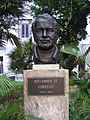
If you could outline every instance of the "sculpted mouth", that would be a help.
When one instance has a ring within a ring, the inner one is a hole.
[[[50,40],[46,39],[42,40],[39,40],[43,43],[50,43]]]
[[[42,43],[48,43],[50,41],[42,41]]]

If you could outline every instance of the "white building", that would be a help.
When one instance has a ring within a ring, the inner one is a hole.
[[[14,26],[12,26],[16,29],[11,29],[10,32],[17,36],[18,37],[19,37],[22,43],[27,42],[28,42],[32,35],[31,34],[31,28],[32,16],[29,14],[25,14],[24,17],[20,18],[18,21],[18,25]],[[22,75],[20,74],[15,75],[14,73],[11,73],[13,72],[9,70],[9,61],[10,61],[8,56],[8,52],[9,54],[11,50],[12,51],[16,46],[11,44],[10,42],[7,42],[5,47],[1,48],[3,47],[0,47],[0,74],[6,74],[15,79],[16,80],[22,80]],[[26,2],[25,2],[26,4],[28,3]]]
[[[86,39],[81,41],[79,45],[80,51],[81,49],[82,54],[85,53],[89,48],[89,52],[86,58],[85,70],[89,71],[90,73],[90,13],[87,17],[87,24],[86,28],[87,34]]]

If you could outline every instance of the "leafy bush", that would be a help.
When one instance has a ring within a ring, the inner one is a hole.
[[[22,52],[20,49],[16,48],[12,51],[10,51],[12,52],[8,54],[8,55],[10,59],[10,64],[9,68],[15,72],[18,73],[23,73],[23,70],[30,69],[32,68],[32,57],[34,46],[34,45],[31,40],[27,43],[23,44],[22,48]]]
[[[70,100],[70,120],[89,120],[90,118],[90,76],[86,75],[86,76],[80,79],[76,79],[75,82],[76,86],[77,84],[76,90],[74,87],[74,90],[73,93],[71,89]]]
[[[37,118],[29,116],[25,116],[24,114],[23,99],[23,82],[17,82],[12,80],[5,75],[1,75],[3,76],[0,76],[0,120],[26,120],[27,117],[27,120],[39,120],[41,119]]]

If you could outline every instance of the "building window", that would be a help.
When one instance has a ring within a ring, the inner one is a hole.
[[[0,74],[4,73],[3,72],[3,56],[0,56]]]
[[[22,24],[21,27],[21,38],[29,38],[30,34],[29,36],[30,32],[29,24]]]
[[[18,30],[18,37],[22,39],[22,41],[28,39],[29,39],[33,36],[32,35],[31,32],[32,34],[31,29],[31,24],[32,20],[30,19],[26,20],[28,19],[19,19]]]

